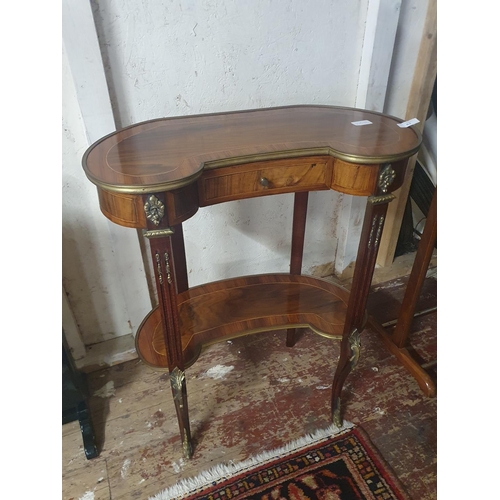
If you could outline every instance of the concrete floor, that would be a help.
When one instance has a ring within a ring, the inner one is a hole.
[[[242,460],[261,451],[272,449],[330,424],[330,388],[340,344],[305,330],[294,348],[285,347],[285,332],[262,333],[225,342],[207,348],[193,366],[186,370],[192,432],[195,443],[194,457],[189,461],[182,459],[181,445],[167,374],[151,370],[136,359],[89,374],[90,406],[96,433],[101,449],[99,457],[90,461],[85,459],[78,422],[63,425],[63,500],[145,499],[174,484],[182,478],[192,476],[221,462]],[[424,397],[416,382],[385,349],[376,333],[366,329],[362,335],[361,357],[358,365],[348,378],[344,387],[343,404],[346,419],[363,428],[415,500],[436,499],[436,399]],[[377,307],[369,312],[384,321],[395,318],[404,289],[405,279],[396,279],[374,286],[373,293],[378,294]],[[436,357],[436,312],[414,319],[412,343],[427,361]],[[428,278],[422,296],[421,310],[436,303],[436,278]],[[380,294],[386,295],[386,306],[381,307]]]

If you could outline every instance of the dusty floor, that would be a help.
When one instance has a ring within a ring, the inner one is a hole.
[[[274,448],[330,424],[330,388],[340,344],[305,331],[294,348],[285,347],[285,332],[265,333],[241,338],[208,347],[194,366],[186,370],[192,430],[196,450],[192,461],[183,460],[177,424],[167,375],[152,370],[135,360],[89,374],[90,405],[97,437],[101,447],[100,456],[90,461],[85,459],[78,422],[63,425],[63,500],[146,499],[183,478],[195,475],[218,463],[244,459],[263,450]],[[436,499],[436,400],[424,397],[415,381],[385,349],[375,333],[365,329],[362,338],[361,361],[345,383],[343,404],[346,419],[362,426],[415,500]],[[404,290],[404,278],[374,286],[375,300],[370,312],[384,321],[396,318],[398,302]],[[427,361],[436,356],[436,312],[414,319],[412,343]],[[430,277],[425,283],[420,309],[436,303],[436,280]]]

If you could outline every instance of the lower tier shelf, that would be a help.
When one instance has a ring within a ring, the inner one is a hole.
[[[195,362],[203,346],[244,335],[253,333],[290,328],[308,328],[323,336],[334,338],[341,338],[346,312],[349,292],[337,285],[318,278],[285,274],[266,274],[224,280],[194,287],[177,296],[182,346],[185,367]],[[147,316],[139,328],[136,337],[136,346],[139,356],[146,364],[159,369],[167,369],[165,338],[162,326],[160,309],[156,307]]]

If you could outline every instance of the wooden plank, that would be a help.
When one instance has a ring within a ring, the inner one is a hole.
[[[436,0],[429,0],[420,47],[406,111],[404,119],[417,118],[421,121],[416,126],[421,132],[423,129],[437,72],[437,9]],[[416,162],[416,154],[409,161],[404,183],[401,188],[394,192],[396,199],[390,203],[386,218],[385,226],[380,244],[377,264],[384,267],[392,264],[405,208]]]
[[[355,107],[379,112],[383,111],[385,103],[396,34],[401,10],[401,0],[370,0],[368,6],[358,82],[355,104]],[[342,196],[338,231],[345,236],[340,238],[335,257],[335,274],[341,274],[356,259],[361,228],[359,222],[362,218],[366,205],[365,197]]]
[[[401,6],[401,0],[369,0],[364,40],[362,51],[356,101],[356,107],[382,112],[384,107],[395,40]]]

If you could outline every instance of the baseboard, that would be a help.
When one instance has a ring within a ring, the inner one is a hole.
[[[96,344],[91,345],[86,347],[86,353],[85,357],[76,361],[75,363],[78,369],[85,373],[93,372],[94,371],[119,364],[130,360],[139,359],[135,347],[135,338],[130,334],[106,341]]]
[[[372,281],[372,285],[376,285],[388,281],[410,275],[416,254],[416,250],[415,252],[408,253],[395,258],[393,264],[390,266],[384,267],[376,265]],[[354,263],[351,263],[341,274],[329,277],[330,278],[348,288],[351,284],[354,272]],[[428,269],[432,269],[437,267],[437,251],[435,249]]]

